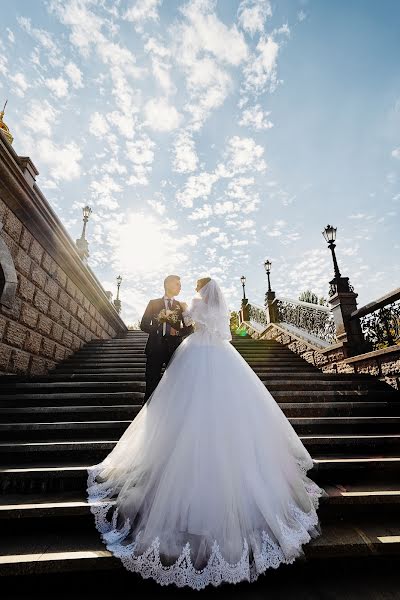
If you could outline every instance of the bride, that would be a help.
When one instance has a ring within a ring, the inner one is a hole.
[[[199,279],[196,289],[198,294],[183,314],[186,324],[194,324],[194,333],[185,338],[175,352],[158,386],[113,449],[101,463],[88,468],[88,498],[97,529],[108,550],[122,561],[125,568],[147,578],[151,577],[161,585],[172,584],[200,589],[209,584],[216,586],[223,582],[253,581],[268,568],[276,568],[282,563],[291,563],[304,553],[301,546],[322,533],[316,511],[324,490],[307,477],[307,471],[313,467],[313,460],[270,393],[248,364],[230,343],[229,311],[218,283],[212,278]]]

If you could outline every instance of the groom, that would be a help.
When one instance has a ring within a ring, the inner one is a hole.
[[[143,404],[146,402],[159,383],[163,364],[167,366],[174,352],[181,342],[183,338],[193,332],[193,326],[186,326],[183,320],[182,313],[186,307],[175,300],[175,296],[179,294],[181,289],[180,277],[176,275],[170,275],[165,278],[164,283],[165,294],[161,298],[150,300],[142,318],[140,325],[141,330],[149,334],[145,350],[147,357],[145,379],[146,377],[146,389]],[[165,310],[173,310],[176,314],[176,321],[170,319],[165,322],[160,321],[160,311]]]

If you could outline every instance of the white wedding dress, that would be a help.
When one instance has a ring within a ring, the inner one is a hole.
[[[282,563],[292,563],[298,556],[304,556],[302,545],[322,533],[316,512],[320,497],[327,494],[305,474],[313,467],[312,458],[266,387],[230,342],[229,312],[217,282],[213,279],[201,289],[184,316],[186,323],[194,322],[194,333],[185,338],[175,352],[157,388],[110,453],[101,463],[88,468],[88,496],[97,529],[108,550],[122,561],[124,568],[161,583],[200,589],[209,584],[216,586],[223,582],[253,581],[268,568],[276,568]]]

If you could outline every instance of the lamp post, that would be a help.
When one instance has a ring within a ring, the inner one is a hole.
[[[267,275],[268,283],[268,288],[265,294],[265,300],[264,304],[266,308],[267,315],[267,319],[268,323],[273,323],[278,321],[277,304],[276,306],[275,297],[276,297],[275,292],[271,290],[270,275],[272,263],[268,258],[264,262],[264,268]]]
[[[119,294],[120,288],[122,282],[122,278],[120,275],[116,278],[117,284],[117,295],[114,301],[114,305],[118,313],[120,313],[121,309],[121,302],[119,298]]]
[[[267,258],[264,263],[264,267],[267,275],[268,281],[268,292],[271,292],[270,278],[270,274],[272,263]]]
[[[86,263],[89,255],[88,243],[85,237],[86,233],[86,228],[88,220],[93,210],[87,205],[82,209],[83,215],[83,227],[82,232],[80,238],[76,240],[76,244],[79,256]]]
[[[334,274],[336,279],[340,279],[341,277],[335,253],[335,249],[336,245],[335,246],[336,234],[337,228],[334,227],[328,224],[322,232],[323,235],[328,244],[329,247],[332,253],[332,257],[334,266]]]
[[[243,291],[243,301],[246,300],[245,287],[246,278],[243,274],[240,280],[242,285]]]
[[[334,321],[337,341],[342,344],[342,348],[343,356],[352,356],[368,350],[359,319],[352,318],[352,314],[357,310],[357,304],[356,299],[358,295],[349,281],[349,277],[342,277],[338,265],[335,253],[336,228],[328,224],[322,232],[323,237],[327,241],[330,251],[331,249],[334,268],[334,275],[333,279],[329,281],[330,286],[329,293],[329,301]]]
[[[249,309],[248,300],[246,297],[245,288],[246,278],[243,274],[240,279],[242,286],[243,292],[243,296],[241,304],[240,317],[240,324],[244,321],[248,321],[249,319]]]

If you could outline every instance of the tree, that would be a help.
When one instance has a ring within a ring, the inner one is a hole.
[[[230,329],[234,331],[239,327],[239,315],[237,311],[231,311],[230,316]]]
[[[308,289],[308,290],[304,291],[300,294],[298,299],[301,301],[315,304],[319,305],[328,306],[328,303],[326,299],[322,295],[319,299],[318,297],[315,293]]]
[[[298,299],[301,301],[311,303],[318,304],[318,296],[310,290],[309,289],[305,291],[304,291],[300,294]]]

